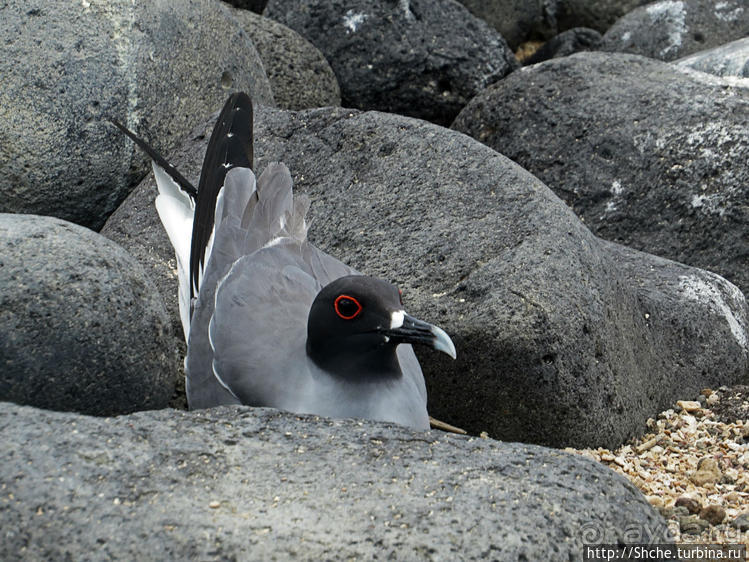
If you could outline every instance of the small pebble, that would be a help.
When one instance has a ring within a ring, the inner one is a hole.
[[[726,511],[723,507],[718,505],[713,504],[707,506],[700,511],[699,517],[713,525],[717,525],[723,522],[726,516]]]
[[[711,394],[711,395],[707,397],[706,401],[709,406],[713,406],[719,403],[720,402],[720,398],[718,394]]]
[[[693,535],[697,535],[709,527],[709,523],[706,521],[701,519],[696,515],[690,515],[686,516],[680,516],[678,520],[680,531],[683,533]]]
[[[218,501],[213,501],[209,503],[209,508],[214,509],[216,509],[220,507],[221,503]]]
[[[658,496],[647,496],[646,499],[650,505],[657,508],[661,508],[664,506],[664,502],[662,498]]]
[[[696,401],[677,401],[677,406],[683,410],[689,412],[694,412],[701,409],[700,403]]]
[[[741,500],[741,494],[735,491],[734,491],[727,493],[724,497],[725,500],[729,502],[737,502]]]
[[[652,448],[659,442],[660,438],[659,437],[655,437],[634,448],[638,454],[642,453]]]
[[[749,514],[744,513],[738,516],[735,520],[731,522],[731,525],[737,529],[742,532],[749,531]]]
[[[704,486],[709,483],[716,483],[721,480],[722,474],[715,459],[709,457],[705,457],[699,461],[697,470],[691,475],[690,479],[696,486]]]
[[[695,514],[699,513],[702,509],[702,505],[698,499],[691,496],[684,495],[676,499],[675,506],[678,507],[685,507],[689,514]]]

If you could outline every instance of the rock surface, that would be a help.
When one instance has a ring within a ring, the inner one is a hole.
[[[533,173],[563,198],[598,236],[721,274],[745,291],[749,291],[749,171],[745,165],[749,157],[749,91],[701,73],[683,74],[675,66],[633,55],[598,53],[581,53],[523,69],[483,92],[464,109],[452,126],[489,145]]]
[[[516,49],[522,42],[532,39],[549,38],[557,34],[557,20],[558,2],[554,0],[457,0],[462,4],[475,16],[482,19],[501,33],[511,48]]]
[[[319,49],[330,63],[338,79],[344,106],[385,111],[417,117],[442,124],[449,124],[465,104],[483,88],[511,72],[518,64],[501,35],[453,0],[417,0],[395,2],[387,0],[364,2],[349,0],[271,0],[263,13],[300,33]]]
[[[271,90],[255,48],[224,5],[213,0],[180,0],[172,2],[70,2],[66,0],[11,0],[0,5],[2,55],[0,59],[0,128],[4,137],[0,151],[0,191],[3,195],[0,211],[52,215],[97,229],[147,170],[147,160],[134,151],[133,144],[104,120],[113,116],[153,141],[163,151],[223,104],[228,89],[249,91],[255,100],[272,103]]]
[[[749,37],[747,37],[710,49],[693,54],[675,61],[678,66],[692,69],[723,77],[732,77],[749,79]]]
[[[223,0],[233,6],[240,9],[248,10],[261,15],[267,4],[267,0]]]
[[[602,50],[631,53],[666,61],[671,61],[749,35],[749,6],[745,0],[725,0],[718,2],[711,0],[660,0],[646,5],[629,12],[608,29],[604,35]]]
[[[246,10],[237,9],[232,12],[252,40],[259,54],[272,89],[276,105],[283,109],[299,110],[316,107],[341,105],[340,89],[334,73],[327,61],[319,50],[293,30],[275,21]]]
[[[465,136],[433,125],[393,115],[330,108],[296,113],[261,108],[256,112],[256,168],[263,169],[272,159],[286,162],[295,178],[295,188],[312,196],[310,239],[320,247],[364,273],[389,278],[402,287],[407,311],[445,327],[458,348],[458,360],[447,362],[439,353],[420,353],[428,384],[431,415],[475,432],[485,430],[498,438],[548,444],[617,444],[641,430],[647,417],[689,392],[691,396],[703,388],[742,379],[747,373],[746,304],[742,293],[719,277],[599,240],[542,183],[504,157]],[[173,272],[156,258],[163,247],[170,258],[171,251],[151,206],[134,211],[154,194],[149,178],[111,219],[119,222],[110,234],[141,260],[151,261],[152,271],[174,288]],[[190,177],[197,175],[207,139],[197,131],[172,161]]]
[[[0,399],[54,410],[71,410],[98,415],[111,415],[166,406],[172,394],[180,363],[171,346],[170,321],[155,289],[137,262],[111,241],[86,229],[59,219],[29,215],[0,214],[0,343]]]
[[[719,421],[726,423],[732,422],[736,420],[745,420],[749,421],[749,385],[738,385],[730,389],[723,389],[722,395],[719,400],[710,406]],[[749,443],[749,423],[745,423],[743,437],[745,442]],[[749,461],[749,456],[746,460]]]
[[[541,46],[537,51],[523,61],[524,65],[535,64],[553,58],[568,56],[577,52],[586,51],[597,50],[601,44],[602,36],[595,30],[588,28],[573,28],[562,33],[552,38]]]
[[[650,2],[652,0],[559,0],[556,8],[558,24],[560,31],[576,27],[589,27],[603,33],[618,19],[637,7]]]
[[[48,412],[0,403],[0,429],[3,435],[0,509],[0,558],[7,559],[292,559],[432,559],[581,560],[584,542],[669,542],[664,521],[628,481],[599,464],[554,449],[430,432],[416,433],[391,425],[300,417],[268,410],[233,407],[188,413],[168,410],[104,419]]]

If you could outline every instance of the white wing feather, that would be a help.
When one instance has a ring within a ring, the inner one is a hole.
[[[155,202],[156,209],[176,254],[179,288],[179,305],[181,321],[186,342],[188,338],[190,322],[190,282],[189,269],[191,240],[195,205],[189,195],[180,189],[179,185],[156,163],[152,163],[153,170],[159,193]]]

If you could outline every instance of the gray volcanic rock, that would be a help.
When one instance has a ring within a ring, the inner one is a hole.
[[[580,560],[584,543],[670,542],[667,525],[633,485],[611,470],[590,460],[553,449],[431,432],[416,433],[397,426],[296,416],[263,409],[230,407],[187,413],[170,409],[105,419],[42,411],[0,403],[0,430],[2,434],[0,485],[5,503],[0,513],[1,559],[174,560],[278,560],[414,559]]]
[[[559,29],[564,30],[577,27],[588,27],[603,33],[618,19],[639,6],[649,3],[652,0],[557,0],[556,10]]]
[[[676,65],[683,68],[688,68],[722,77],[749,78],[749,36],[708,50],[699,52],[675,61]]]
[[[484,20],[502,34],[511,48],[516,49],[521,43],[530,39],[549,38],[557,34],[557,22],[558,0],[457,0],[462,4],[475,16]]]
[[[146,160],[133,149],[133,144],[104,120],[111,116],[153,139],[158,149],[168,149],[189,130],[221,106],[229,89],[250,91],[256,100],[272,104],[271,90],[254,46],[224,5],[213,0],[180,0],[172,2],[133,2],[125,0],[106,2],[71,2],[67,0],[11,0],[0,5],[0,76],[0,128],[3,138],[0,148],[0,211],[52,215],[98,229],[146,171]]]
[[[258,14],[261,14],[265,8],[268,0],[223,0],[233,6],[239,9],[248,10]]]
[[[486,430],[495,437],[555,445],[612,446],[643,430],[646,419],[686,395],[697,394],[701,389],[743,380],[747,372],[747,305],[737,288],[711,274],[619,247],[596,239],[568,208],[537,179],[501,155],[462,134],[401,116],[330,108],[297,113],[259,108],[256,115],[256,160],[259,171],[274,159],[286,162],[295,178],[295,189],[312,197],[310,237],[315,244],[362,272],[391,279],[402,287],[407,311],[442,326],[454,339],[459,357],[453,362],[430,350],[418,349],[428,386],[430,411],[435,417],[476,432]],[[137,222],[129,226],[128,209],[154,196],[150,179],[135,191],[113,218],[119,221],[114,237],[140,259],[151,260],[153,272],[176,289],[170,268],[154,259],[162,247],[172,254],[154,211],[146,206]],[[196,132],[172,160],[190,177],[196,177],[205,152],[206,135]]]
[[[154,287],[146,278],[140,265],[115,243],[86,229],[59,219],[29,215],[0,214],[0,395],[0,399],[56,410],[70,410],[99,415],[111,415],[139,410],[165,407],[171,397],[179,371],[179,361],[171,346],[170,323]]]
[[[341,105],[341,93],[335,74],[322,53],[299,34],[287,27],[269,18],[263,17],[249,11],[236,9],[234,15],[251,38],[257,49],[272,88],[276,105],[283,109],[299,110],[316,107]]]
[[[723,44],[749,35],[749,6],[745,0],[725,0],[718,2],[711,0],[661,0],[638,8],[625,15],[606,31],[601,50],[632,53],[666,61],[671,61],[690,54]]]
[[[482,89],[518,67],[517,61],[500,34],[452,0],[380,0],[365,2],[358,0],[270,0],[264,14],[292,28],[310,41],[324,54],[337,76],[344,106],[365,109],[374,109],[417,117],[442,124],[449,124],[465,104]]]
[[[158,192],[153,174],[149,174],[108,219],[101,231],[102,235],[116,242],[131,255],[136,257],[156,287],[166,309],[171,325],[169,336],[169,347],[174,350],[178,357],[184,358],[186,354],[186,346],[181,323],[178,302],[178,285],[177,264],[175,254],[156,212],[154,204]],[[180,172],[194,184],[198,186],[202,154],[193,167],[180,165]],[[205,149],[210,130],[201,148]],[[212,119],[217,119],[217,113]]]
[[[524,65],[535,64],[553,58],[568,56],[577,52],[596,50],[600,47],[602,36],[595,30],[588,28],[574,28],[561,33],[545,43],[529,57],[523,61]]]
[[[562,197],[597,235],[642,250],[719,273],[747,292],[749,288],[749,168],[749,91],[731,87],[722,80],[700,73],[686,74],[666,63],[633,55],[601,53],[583,53],[525,68],[479,95],[462,112],[452,127],[468,134],[508,156],[536,176]]]

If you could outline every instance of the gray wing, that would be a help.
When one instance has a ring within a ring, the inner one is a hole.
[[[209,326],[209,339],[213,356],[212,371],[217,380],[244,404],[299,411],[304,398],[310,391],[304,386],[313,382],[312,366],[306,355],[307,319],[312,302],[324,283],[337,274],[345,274],[351,270],[305,242],[300,244],[286,238],[273,246],[264,248],[237,261],[219,285],[216,293],[215,306]],[[317,272],[323,274],[322,279],[317,277],[310,261],[321,267]]]
[[[214,373],[214,349],[211,345],[209,329],[218,302],[228,302],[242,291],[232,293],[226,285],[223,298],[219,299],[217,289],[231,271],[238,278],[252,277],[253,281],[248,290],[257,292],[258,298],[291,289],[292,281],[277,277],[288,266],[287,272],[295,281],[308,277],[300,285],[313,292],[303,317],[305,330],[309,306],[320,287],[339,277],[355,272],[337,260],[311,246],[306,240],[306,224],[303,218],[309,205],[305,197],[292,197],[292,180],[288,169],[282,164],[270,164],[256,182],[252,171],[245,168],[234,168],[227,174],[225,183],[217,199],[213,236],[191,320],[186,367],[186,388],[190,409],[241,403],[236,393],[228,389]],[[252,357],[253,342],[244,334],[242,340],[246,356]],[[262,323],[267,312],[260,305],[250,316]],[[299,292],[295,294],[303,302],[304,293]],[[242,328],[237,326],[235,337],[242,333]],[[226,342],[233,341],[228,334]],[[233,320],[233,315],[223,317]]]

